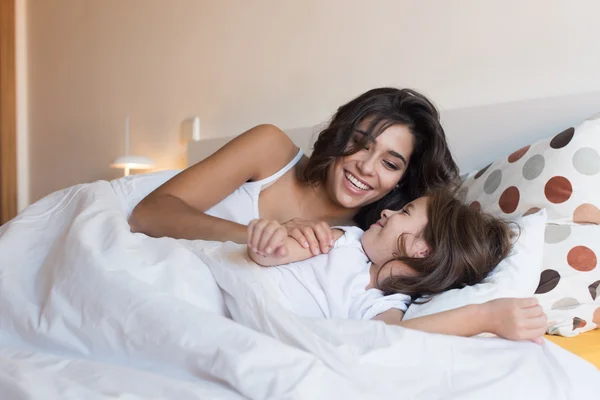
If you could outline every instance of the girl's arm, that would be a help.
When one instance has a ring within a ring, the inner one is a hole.
[[[431,315],[403,321],[404,312],[396,309],[392,309],[378,315],[374,319],[383,321],[387,323],[421,331],[459,336],[473,336],[483,333],[491,333],[504,338],[514,340],[530,340],[541,343],[542,337],[546,330],[547,319],[541,307],[535,298],[503,298],[480,304],[469,305],[455,309]]]
[[[276,266],[305,260],[316,256],[312,253],[310,248],[305,248],[300,245],[297,240],[287,235],[285,228],[280,225],[275,221],[269,221],[267,222],[279,226],[273,229],[282,229],[282,235],[285,235],[284,239],[284,243],[282,247],[284,251],[281,256],[279,252],[273,252],[269,254],[263,254],[256,251],[255,247],[256,243],[252,244],[252,233],[249,234],[248,243],[248,253],[251,259],[260,265],[265,267]],[[344,233],[341,229],[333,229],[332,231],[334,239],[335,240],[339,239]],[[250,228],[254,227],[254,222],[259,220],[255,220],[250,224]]]
[[[208,158],[183,171],[152,192],[135,207],[129,221],[132,232],[140,232],[155,237],[169,236],[175,238],[212,240],[217,241],[232,241],[238,243],[246,243],[247,231],[246,226],[222,219],[207,215],[204,212],[222,200],[247,181],[260,180],[276,172],[296,155],[298,150],[291,140],[279,129],[271,125],[260,125],[238,136]],[[260,153],[268,154],[270,157],[258,157]]]

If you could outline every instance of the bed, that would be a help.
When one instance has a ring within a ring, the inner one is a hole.
[[[579,399],[597,390],[600,372],[591,364],[548,340],[541,345],[485,337],[463,338],[423,333],[372,321],[312,320],[296,317],[274,301],[269,285],[256,268],[239,268],[218,254],[244,258],[237,244],[155,238],[130,233],[126,218],[143,196],[180,171],[163,171],[78,185],[60,190],[33,204],[10,223],[0,228],[0,399],[329,399],[334,397],[348,399],[398,398],[415,399],[493,399],[518,398]],[[545,134],[548,127],[567,125],[598,109],[600,93],[444,112],[451,143],[463,170],[477,169],[499,154]],[[228,138],[189,143],[189,163],[198,162],[226,142]],[[288,132],[309,153],[314,128]],[[482,140],[469,140],[465,150],[460,142],[474,135]],[[530,137],[524,137],[519,127],[527,127]]]
[[[450,110],[441,110],[441,116],[449,143],[461,171],[465,176],[480,169],[492,161],[526,145],[546,137],[551,132],[559,132],[566,127],[577,125],[580,121],[600,111],[600,91],[570,95]],[[547,339],[592,363],[600,369],[600,329],[574,337],[563,337],[556,335],[546,335]],[[190,166],[205,158],[226,143],[231,137],[207,139],[196,142],[190,142],[188,146],[188,162]],[[311,127],[289,129],[285,131],[305,154],[310,155],[314,141],[323,125],[316,125]]]
[[[600,370],[600,330],[596,330],[587,332],[575,337],[564,337],[553,335],[546,335],[547,339],[555,343],[565,349],[581,357],[594,365]]]

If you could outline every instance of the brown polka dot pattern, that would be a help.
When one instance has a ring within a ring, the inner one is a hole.
[[[535,292],[535,294],[542,294],[547,293],[554,289],[558,284],[561,278],[560,274],[556,271],[551,269],[547,269],[542,272],[540,276],[540,281],[538,287]]]
[[[490,173],[484,182],[483,189],[485,193],[491,195],[497,190],[500,185],[502,181],[502,172],[500,169],[496,169]]]
[[[555,135],[520,148],[493,163],[487,165],[464,182],[464,187],[469,189],[464,203],[475,209],[483,210],[508,218],[531,215],[543,209],[547,209],[548,219],[544,235],[544,264],[535,293],[545,311],[554,310],[556,325],[548,327],[555,333],[569,336],[589,330],[600,326],[600,184],[600,113],[595,120],[591,119],[576,127],[571,127]]]
[[[483,168],[479,171],[478,171],[474,177],[474,179],[477,179],[481,177],[488,169],[492,164],[490,162],[490,164]]]
[[[585,327],[587,324],[588,323],[584,320],[578,317],[574,317],[573,320],[573,326],[572,330]]]
[[[472,210],[479,211],[481,210],[481,204],[477,201],[473,201],[469,206]]]
[[[530,147],[530,145],[528,145],[514,152],[510,155],[509,154],[508,161],[509,163],[513,163],[519,160],[526,154]]]
[[[596,267],[597,263],[597,258],[595,253],[589,248],[585,246],[576,246],[569,251],[567,255],[567,261],[570,266],[576,270],[584,272],[591,271]]]
[[[573,214],[573,221],[577,223],[589,223],[600,224],[600,209],[593,205],[588,203],[584,203],[576,208]]]
[[[513,213],[517,208],[519,203],[520,197],[520,193],[517,187],[511,186],[504,191],[500,197],[499,202],[499,206],[502,211],[507,214]]]
[[[564,298],[557,301],[553,304],[551,308],[552,310],[561,309],[567,309],[575,307],[581,304],[576,300],[576,299],[568,297],[569,298]]]
[[[597,281],[593,283],[588,287],[589,291],[590,294],[593,300],[596,300],[597,295],[598,291],[598,287],[600,284],[600,280]]]
[[[547,224],[545,229],[545,233],[544,238],[546,243],[550,244],[554,244],[559,243],[565,240],[570,236],[571,232],[571,228],[569,225],[565,225]]]
[[[548,201],[555,204],[559,204],[565,202],[571,197],[573,190],[571,183],[568,179],[562,176],[555,176],[548,181],[545,186],[544,191],[546,197]]]
[[[553,149],[559,149],[564,147],[568,145],[571,141],[574,135],[575,131],[575,129],[571,127],[562,132],[558,134],[551,140],[550,145]]]
[[[537,207],[532,207],[523,214],[525,216],[529,215],[534,214],[540,211],[541,209]]]

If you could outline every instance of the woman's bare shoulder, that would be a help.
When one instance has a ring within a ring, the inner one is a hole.
[[[284,131],[272,124],[261,124],[245,132],[233,140],[232,143],[237,151],[241,153],[251,153],[251,158],[256,158],[259,163],[258,174],[253,177],[256,181],[269,176],[275,173],[294,158],[297,154],[299,149]],[[245,157],[249,154],[240,154],[241,157]]]

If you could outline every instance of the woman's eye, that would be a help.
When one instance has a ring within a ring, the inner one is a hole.
[[[397,171],[399,169],[397,165],[393,163],[388,161],[384,161],[385,166],[389,169],[392,170]]]
[[[401,210],[401,211],[403,214],[410,215],[406,209],[404,208],[402,209]]]
[[[356,144],[367,150],[369,149],[369,144],[364,135],[361,135],[357,134],[352,137],[352,141]]]

